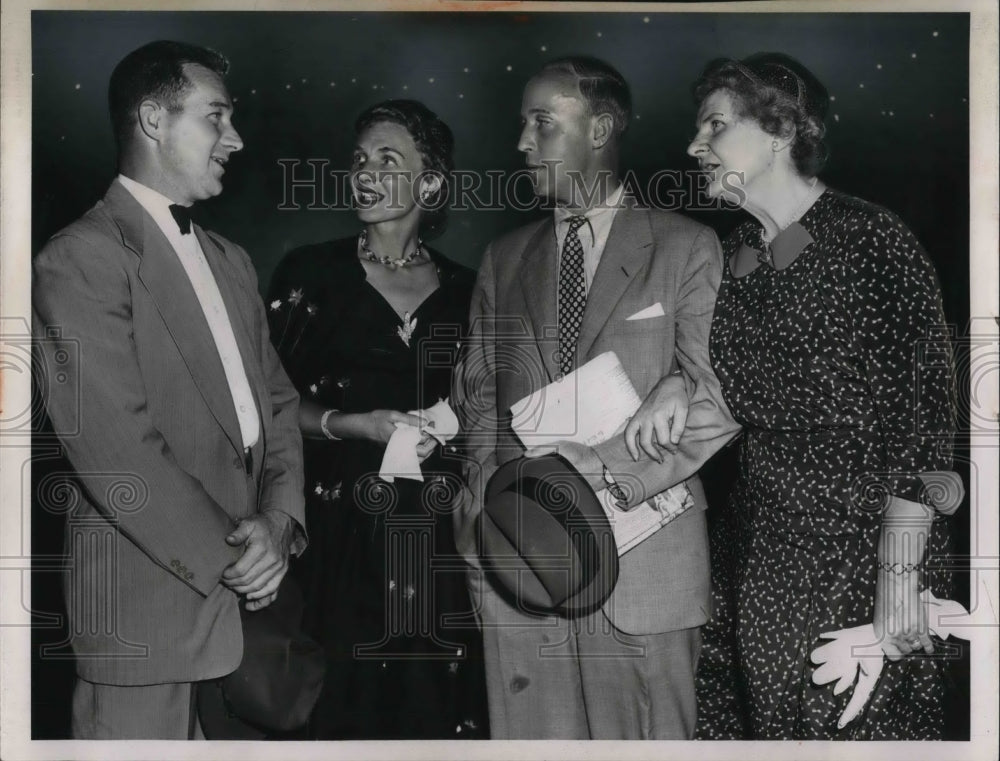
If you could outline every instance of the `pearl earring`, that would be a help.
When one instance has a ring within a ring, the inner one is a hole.
[[[777,151],[779,146],[778,141],[773,139],[772,144],[772,150]]]

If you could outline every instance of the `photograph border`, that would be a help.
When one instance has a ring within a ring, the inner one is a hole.
[[[998,692],[997,610],[1000,606],[998,579],[998,493],[971,494],[972,528],[977,531],[969,600],[989,600],[994,624],[983,627],[974,641],[980,656],[971,670],[970,742],[829,743],[825,742],[658,742],[636,743],[597,741],[288,742],[244,743],[31,741],[30,736],[30,613],[22,601],[30,601],[30,505],[21,488],[31,445],[22,437],[5,440],[0,429],[0,734],[0,756],[4,759],[258,759],[397,758],[420,759],[591,758],[644,759],[665,758],[732,759],[822,759],[841,758],[974,759],[997,758]],[[479,12],[486,13],[541,12],[819,13],[830,12],[970,12],[970,320],[967,333],[993,348],[978,358],[980,372],[995,372],[1000,359],[997,342],[1000,265],[998,154],[998,8],[991,0],[842,2],[835,0],[773,0],[766,2],[663,3],[489,2],[355,2],[343,0],[309,0],[245,2],[54,2],[5,0],[2,11],[2,35],[0,143],[0,336],[30,335],[31,305],[31,10],[176,11],[224,11]],[[980,484],[998,483],[997,390],[995,384],[973,400],[980,414],[993,420],[992,430],[978,430],[970,456]],[[30,379],[25,371],[0,364],[0,412],[30,408]]]

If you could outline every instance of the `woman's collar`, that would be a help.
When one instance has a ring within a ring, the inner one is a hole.
[[[756,225],[744,236],[733,262],[732,270],[735,277],[742,277],[753,271],[762,264],[766,264],[776,271],[780,271],[790,266],[814,239],[807,229],[799,221],[795,221],[783,230],[769,244],[763,241],[763,227]]]

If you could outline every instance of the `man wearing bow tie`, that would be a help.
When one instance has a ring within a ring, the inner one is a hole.
[[[709,616],[709,575],[704,493],[696,474],[701,465],[736,432],[709,364],[708,337],[722,261],[719,243],[711,229],[671,212],[645,208],[622,186],[618,163],[620,138],[628,125],[631,107],[628,85],[617,71],[599,60],[577,57],[551,62],[527,84],[522,99],[520,145],[538,197],[554,206],[554,215],[493,241],[483,257],[471,310],[472,337],[456,381],[455,398],[472,457],[465,470],[470,489],[455,514],[458,549],[472,566],[470,584],[483,627],[492,736],[499,739],[691,739],[695,724],[694,673],[699,647],[699,628]],[[477,536],[485,484],[499,466],[526,453],[511,430],[509,409],[515,402],[610,349],[616,353],[637,391],[657,408],[663,380],[679,371],[690,396],[687,424],[675,452],[632,460],[622,434],[594,447],[564,443],[557,450],[598,490],[610,480],[631,487],[629,506],[670,494],[688,509],[621,558],[618,585],[601,610],[573,620],[527,614],[496,592],[479,569]]]
[[[66,594],[78,679],[73,698],[73,736],[82,739],[187,739],[201,736],[193,707],[194,683],[223,676],[238,668],[243,650],[238,598],[251,610],[267,607],[274,599],[292,553],[305,549],[300,436],[297,425],[298,398],[272,349],[252,263],[241,247],[192,223],[187,211],[193,203],[220,194],[227,161],[243,144],[232,123],[233,105],[222,79],[229,65],[218,52],[161,40],[126,55],[110,76],[109,103],[118,151],[119,174],[100,203],[52,238],[34,260],[34,329],[44,367],[59,364],[71,382],[53,385],[44,402],[80,489],[81,501],[68,517]],[[118,485],[136,497],[124,505]]]

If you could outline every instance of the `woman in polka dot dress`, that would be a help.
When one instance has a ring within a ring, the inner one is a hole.
[[[744,427],[737,480],[728,513],[713,540],[714,615],[705,632],[699,674],[699,737],[710,739],[939,739],[944,722],[942,644],[931,641],[918,595],[928,585],[937,596],[950,597],[946,574],[925,566],[946,552],[947,514],[957,507],[959,495],[936,501],[932,483],[948,482],[955,417],[948,341],[934,345],[944,357],[943,369],[926,370],[917,364],[918,350],[944,322],[938,280],[928,256],[905,225],[888,210],[825,187],[816,176],[825,158],[823,118],[829,98],[823,86],[800,63],[779,54],[759,54],[743,61],[719,60],[709,64],[693,90],[699,106],[696,137],[687,150],[708,176],[710,196],[738,202],[755,218],[738,227],[724,244],[726,262],[711,335],[711,358],[731,411]],[[810,652],[825,642],[820,634],[872,623],[888,662],[865,710],[840,730],[837,723],[851,695],[813,684]]]

